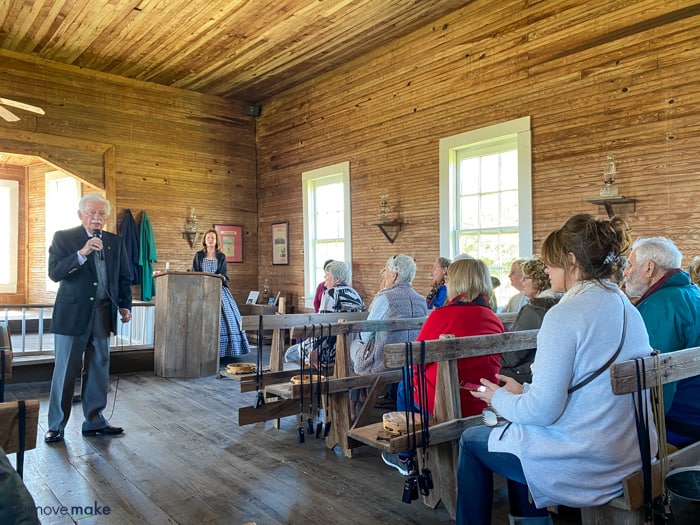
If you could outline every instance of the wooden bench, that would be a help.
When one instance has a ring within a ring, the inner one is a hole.
[[[17,453],[16,469],[21,478],[23,474],[24,451],[36,448],[39,407],[39,400],[33,400],[4,402],[4,393],[5,381],[12,377],[12,347],[10,330],[6,323],[0,323],[0,447],[8,454]]]
[[[24,451],[36,448],[37,430],[38,426],[39,400],[23,400],[0,403],[0,446],[6,454],[17,453],[16,469],[21,478],[23,473]]]
[[[336,336],[336,358],[332,377],[322,383],[322,406],[318,407],[314,398],[308,413],[312,413],[320,408],[324,410],[325,420],[333,422],[325,442],[329,449],[339,445],[346,457],[352,457],[352,449],[361,444],[356,442],[354,447],[349,443],[346,434],[351,425],[349,409],[349,391],[354,388],[369,388],[368,393],[356,421],[365,421],[378,395],[386,384],[401,381],[401,370],[386,371],[382,373],[359,376],[352,375],[352,367],[349,353],[350,341],[350,334],[372,331],[409,330],[420,330],[426,318],[413,318],[409,319],[369,321],[365,320],[330,323],[323,326],[323,335]],[[265,387],[266,400],[274,396],[282,401],[269,403],[265,410],[272,410],[275,415],[299,415],[302,397],[309,394],[309,384],[292,386],[288,379],[275,383],[268,382]],[[266,416],[258,409],[246,407],[239,410],[239,424],[244,424],[248,417],[260,418]],[[320,332],[318,324],[293,327],[291,334],[293,338],[311,334],[316,328],[316,334]],[[326,407],[326,396],[329,400]]]
[[[291,377],[299,374],[299,367],[285,368],[284,360],[286,332],[298,327],[328,325],[336,322],[341,319],[354,320],[361,320],[366,319],[368,312],[340,312],[336,313],[320,313],[282,314],[262,316],[263,330],[273,330],[269,368],[262,370],[260,374],[239,374],[228,376],[240,382],[240,392],[264,391],[266,386],[283,383],[288,383]],[[285,400],[267,404],[267,394],[265,394],[266,404],[257,407],[253,406],[240,408],[238,413],[240,426],[267,421],[274,420],[276,428],[279,428],[279,418],[299,413],[299,403],[291,400]],[[258,330],[261,316],[243,316],[242,321],[243,330]],[[312,330],[308,329],[308,336]]]
[[[262,315],[263,331],[272,330],[271,349],[269,367],[269,371],[276,372],[284,370],[284,355],[286,348],[286,332],[296,327],[302,327],[308,325],[325,325],[336,322],[341,319],[354,320],[362,320],[367,318],[368,312],[339,312],[337,313],[311,313]],[[242,317],[242,329],[246,331],[255,331],[259,329],[260,316],[252,315]],[[237,378],[243,381],[248,380],[256,374],[245,374]],[[258,350],[262,351],[262,344]]]
[[[640,470],[623,479],[623,495],[612,500],[604,506],[581,509],[583,525],[595,525],[611,523],[618,525],[640,525],[644,524],[643,478]],[[700,347],[686,349],[662,354],[660,358],[660,366],[657,366],[657,358],[653,356],[644,358],[645,377],[647,386],[657,385],[659,373],[664,384],[686,378],[700,375]],[[637,385],[635,360],[630,360],[611,365],[611,382],[613,392],[618,395],[636,393]],[[668,469],[700,465],[700,441],[668,455]],[[654,498],[661,494],[665,474],[662,470],[661,462],[652,465],[652,494]]]
[[[430,437],[429,467],[432,472],[435,487],[422,501],[433,508],[441,501],[454,518],[456,501],[456,465],[457,443],[464,429],[483,423],[480,415],[462,418],[459,390],[458,359],[535,348],[538,329],[489,335],[464,337],[425,341],[425,363],[438,362],[434,411],[429,433]],[[395,453],[408,449],[408,436],[402,435],[388,439],[377,439],[382,433],[383,428],[381,423],[348,430],[348,437],[379,449],[384,452]],[[384,364],[389,368],[407,366],[405,344],[392,344],[385,346]],[[414,342],[410,347],[414,364],[420,363],[421,343]],[[419,446],[422,438],[418,434]]]

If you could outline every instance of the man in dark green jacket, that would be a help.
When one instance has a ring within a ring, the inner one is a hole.
[[[635,242],[624,274],[626,278],[626,291],[629,296],[638,298],[636,305],[645,322],[652,348],[664,353],[700,345],[700,289],[692,283],[688,274],[681,269],[682,254],[670,239],[658,237],[642,239]],[[700,375],[664,385],[664,400],[668,443],[681,447],[700,440]]]

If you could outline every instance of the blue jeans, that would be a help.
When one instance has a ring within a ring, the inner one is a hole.
[[[549,517],[547,509],[537,509],[534,504],[529,502],[528,491],[521,463],[517,456],[507,453],[488,452],[488,439],[492,429],[485,426],[467,428],[461,435],[457,468],[457,486],[456,525],[490,525],[493,499],[493,472],[508,478],[509,505],[512,515],[523,517]]]

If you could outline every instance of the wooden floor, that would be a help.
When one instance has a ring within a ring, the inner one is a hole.
[[[337,524],[341,525],[394,524],[453,524],[443,505],[433,510],[419,502],[401,503],[403,476],[383,464],[376,450],[362,446],[351,460],[326,448],[324,441],[308,437],[305,444],[297,444],[297,417],[284,418],[278,431],[270,423],[238,427],[237,408],[253,403],[255,393],[240,394],[237,381],[212,377],[197,379],[162,379],[149,372],[112,377],[106,413],[112,424],[126,427],[124,436],[87,438],[79,433],[82,420],[80,405],[75,405],[63,443],[48,445],[44,443],[49,382],[15,384],[7,387],[6,400],[34,398],[41,400],[40,431],[37,448],[26,453],[24,479],[39,508],[42,525],[74,523],[83,525],[236,524]],[[501,494],[493,524],[507,524],[507,513]],[[63,516],[59,507],[83,506],[82,515]],[[557,519],[556,523],[567,525],[576,522]]]

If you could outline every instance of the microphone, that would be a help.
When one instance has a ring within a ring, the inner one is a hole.
[[[102,231],[99,229],[94,229],[92,233],[93,233],[93,237],[97,238],[102,239]],[[97,251],[96,250],[97,256],[100,260],[103,260],[103,254],[101,250]]]

